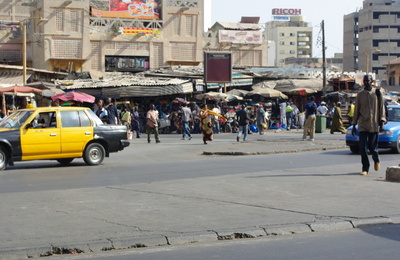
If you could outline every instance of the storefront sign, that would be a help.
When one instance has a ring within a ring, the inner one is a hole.
[[[276,8],[272,9],[272,15],[301,15],[301,9],[287,9]]]
[[[204,52],[204,74],[206,83],[230,83],[232,80],[232,54],[229,52]]]
[[[143,19],[145,20],[154,19],[158,20],[161,19],[161,0],[142,0],[138,1],[122,0],[109,0],[109,10],[101,10],[93,8],[91,10],[91,15],[94,16],[106,18],[122,18]]]
[[[278,21],[290,21],[290,16],[273,16],[273,20]]]
[[[247,31],[227,30],[220,30],[219,33],[219,42],[222,43],[246,44],[261,44],[262,42],[262,32],[258,31]]]

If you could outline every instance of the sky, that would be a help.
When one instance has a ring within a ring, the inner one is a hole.
[[[313,29],[313,57],[322,57],[322,49],[321,44],[322,38],[321,27],[321,23],[324,19],[325,34],[326,58],[333,57],[334,53],[343,53],[343,16],[358,11],[362,6],[363,0],[282,0],[278,1],[268,0],[205,0],[211,2],[211,16],[209,18],[211,26],[216,22],[239,22],[242,16],[253,16],[260,17],[260,25],[272,20],[272,9],[277,8],[301,9],[301,14]]]

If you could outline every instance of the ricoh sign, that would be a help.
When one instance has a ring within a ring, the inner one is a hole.
[[[272,15],[301,15],[301,9],[285,9],[279,8],[275,8],[273,9],[272,10]]]

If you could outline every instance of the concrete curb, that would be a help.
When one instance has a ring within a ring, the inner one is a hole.
[[[345,146],[341,146],[339,147],[319,148],[307,149],[297,150],[299,149],[291,150],[275,151],[271,151],[259,152],[261,151],[255,152],[236,152],[238,151],[232,152],[234,151],[228,152],[217,152],[219,151],[213,152],[203,151],[202,155],[213,155],[236,156],[255,155],[267,155],[272,154],[291,153],[304,152],[319,151],[323,150],[322,151],[332,150],[343,149],[347,147]]]
[[[156,247],[174,245],[178,245],[207,242],[215,242],[223,240],[233,240],[285,235],[319,232],[337,231],[342,230],[349,230],[367,225],[397,224],[400,223],[400,216],[394,216],[390,217],[375,217],[344,221],[340,221],[336,220],[332,221],[281,225],[263,226],[238,229],[228,230],[217,230],[179,234],[170,236],[151,236],[119,238],[112,238],[101,240],[78,243],[59,245],[35,246],[31,248],[18,248],[7,250],[0,250],[0,259],[25,259],[55,255],[64,255],[106,251],[150,247]]]

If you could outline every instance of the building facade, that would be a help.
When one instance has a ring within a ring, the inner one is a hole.
[[[250,22],[241,21],[240,23],[216,22],[208,31],[204,33],[204,50],[209,51],[228,51],[232,53],[232,65],[238,67],[262,67],[267,66],[267,42],[263,34],[261,26],[258,23],[258,17],[253,17],[251,18],[247,18]],[[242,20],[246,20],[246,18],[242,18]]]
[[[358,11],[344,16],[344,40],[343,47],[344,55],[343,59],[344,63],[344,70],[349,71],[362,71],[368,73],[376,73],[378,80],[382,81],[386,80],[386,71],[385,64],[394,59],[400,56],[400,0],[364,0],[362,9]]]
[[[23,35],[21,27],[26,25],[26,56],[27,66],[45,70],[75,72],[80,73],[89,72],[92,77],[103,77],[106,72],[116,71],[125,72],[138,72],[170,65],[185,65],[196,66],[201,64],[203,60],[203,0],[180,1],[176,0],[149,0],[135,1],[127,5],[125,1],[105,0],[75,0],[71,1],[55,0],[20,1],[16,0],[6,1],[2,0],[0,5],[1,31],[5,37],[0,38],[0,53],[2,58],[1,63],[21,65],[23,57]]]
[[[303,16],[290,16],[290,21],[271,21],[266,23],[266,32],[268,41],[273,42],[274,50],[274,67],[283,67],[285,63],[285,59],[290,57],[301,58],[312,58],[312,50],[313,28],[308,25]]]

